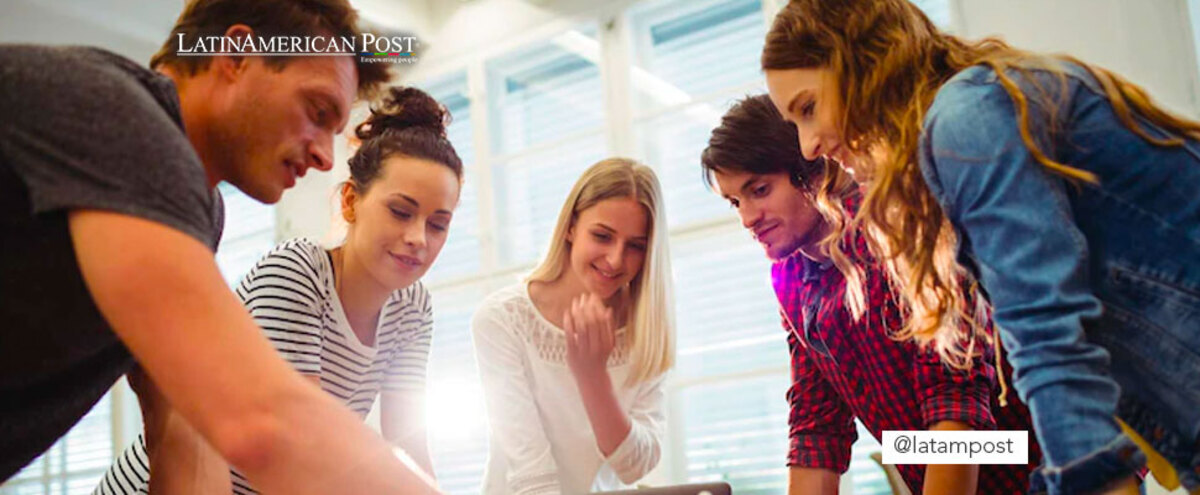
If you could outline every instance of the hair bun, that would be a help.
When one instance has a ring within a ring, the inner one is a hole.
[[[371,114],[368,119],[356,127],[355,133],[358,138],[365,141],[382,135],[390,131],[394,132],[412,128],[420,128],[427,129],[441,137],[446,137],[446,127],[451,119],[449,113],[444,107],[428,94],[417,88],[396,86],[388,89],[386,94],[382,100],[372,104],[370,110]]]

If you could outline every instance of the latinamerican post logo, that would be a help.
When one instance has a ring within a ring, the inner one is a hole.
[[[198,36],[188,37],[186,33],[178,33],[176,55],[181,56],[213,56],[234,54],[245,56],[357,56],[364,62],[381,63],[415,63],[417,59],[415,49],[420,44],[415,36],[378,36],[367,32],[358,37],[342,36],[296,36],[282,35],[262,36],[254,34],[239,37],[221,36]]]

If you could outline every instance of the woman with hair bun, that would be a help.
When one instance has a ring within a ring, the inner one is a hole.
[[[459,197],[463,172],[462,162],[445,134],[450,114],[430,96],[415,88],[391,88],[382,101],[372,107],[370,117],[355,129],[361,145],[349,160],[350,178],[340,186],[341,215],[349,225],[344,243],[329,250],[303,237],[285,241],[259,261],[238,285],[236,293],[279,353],[300,372],[364,419],[378,395],[381,405],[383,436],[429,474],[432,470],[426,439],[424,412],[425,374],[432,332],[432,310],[428,291],[419,281],[440,253]],[[149,461],[145,440],[139,436],[103,477],[94,494],[147,493],[150,484]],[[237,471],[229,473],[235,494],[257,493]],[[206,479],[207,487],[225,481]]]

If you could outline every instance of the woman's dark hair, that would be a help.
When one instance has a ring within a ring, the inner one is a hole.
[[[363,143],[349,160],[350,182],[357,190],[364,192],[380,174],[382,162],[387,158],[396,155],[428,160],[442,164],[449,168],[461,182],[463,174],[463,165],[453,146],[447,138],[446,129],[451,117],[448,111],[428,94],[416,88],[402,87],[391,87],[380,102],[371,105],[370,117],[356,127],[355,134]]]
[[[714,173],[720,171],[738,171],[764,175],[769,174],[786,173],[794,186],[800,189],[812,190],[818,187],[824,165],[821,159],[810,161],[803,158],[797,137],[797,130],[793,124],[783,119],[767,95],[748,96],[735,103],[723,117],[720,125],[713,130],[707,147],[700,156],[704,179],[711,188]]]

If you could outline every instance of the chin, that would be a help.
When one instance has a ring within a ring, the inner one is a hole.
[[[601,285],[593,284],[586,288],[590,293],[597,296],[603,300],[607,300],[619,291],[620,286],[607,287]]]
[[[275,204],[281,199],[282,193],[282,189],[254,184],[232,184],[238,189],[248,196],[261,203],[268,204]]]
[[[772,246],[764,248],[767,256],[772,261],[780,261],[789,257],[793,253],[795,252],[795,249],[788,249],[785,247]]]

